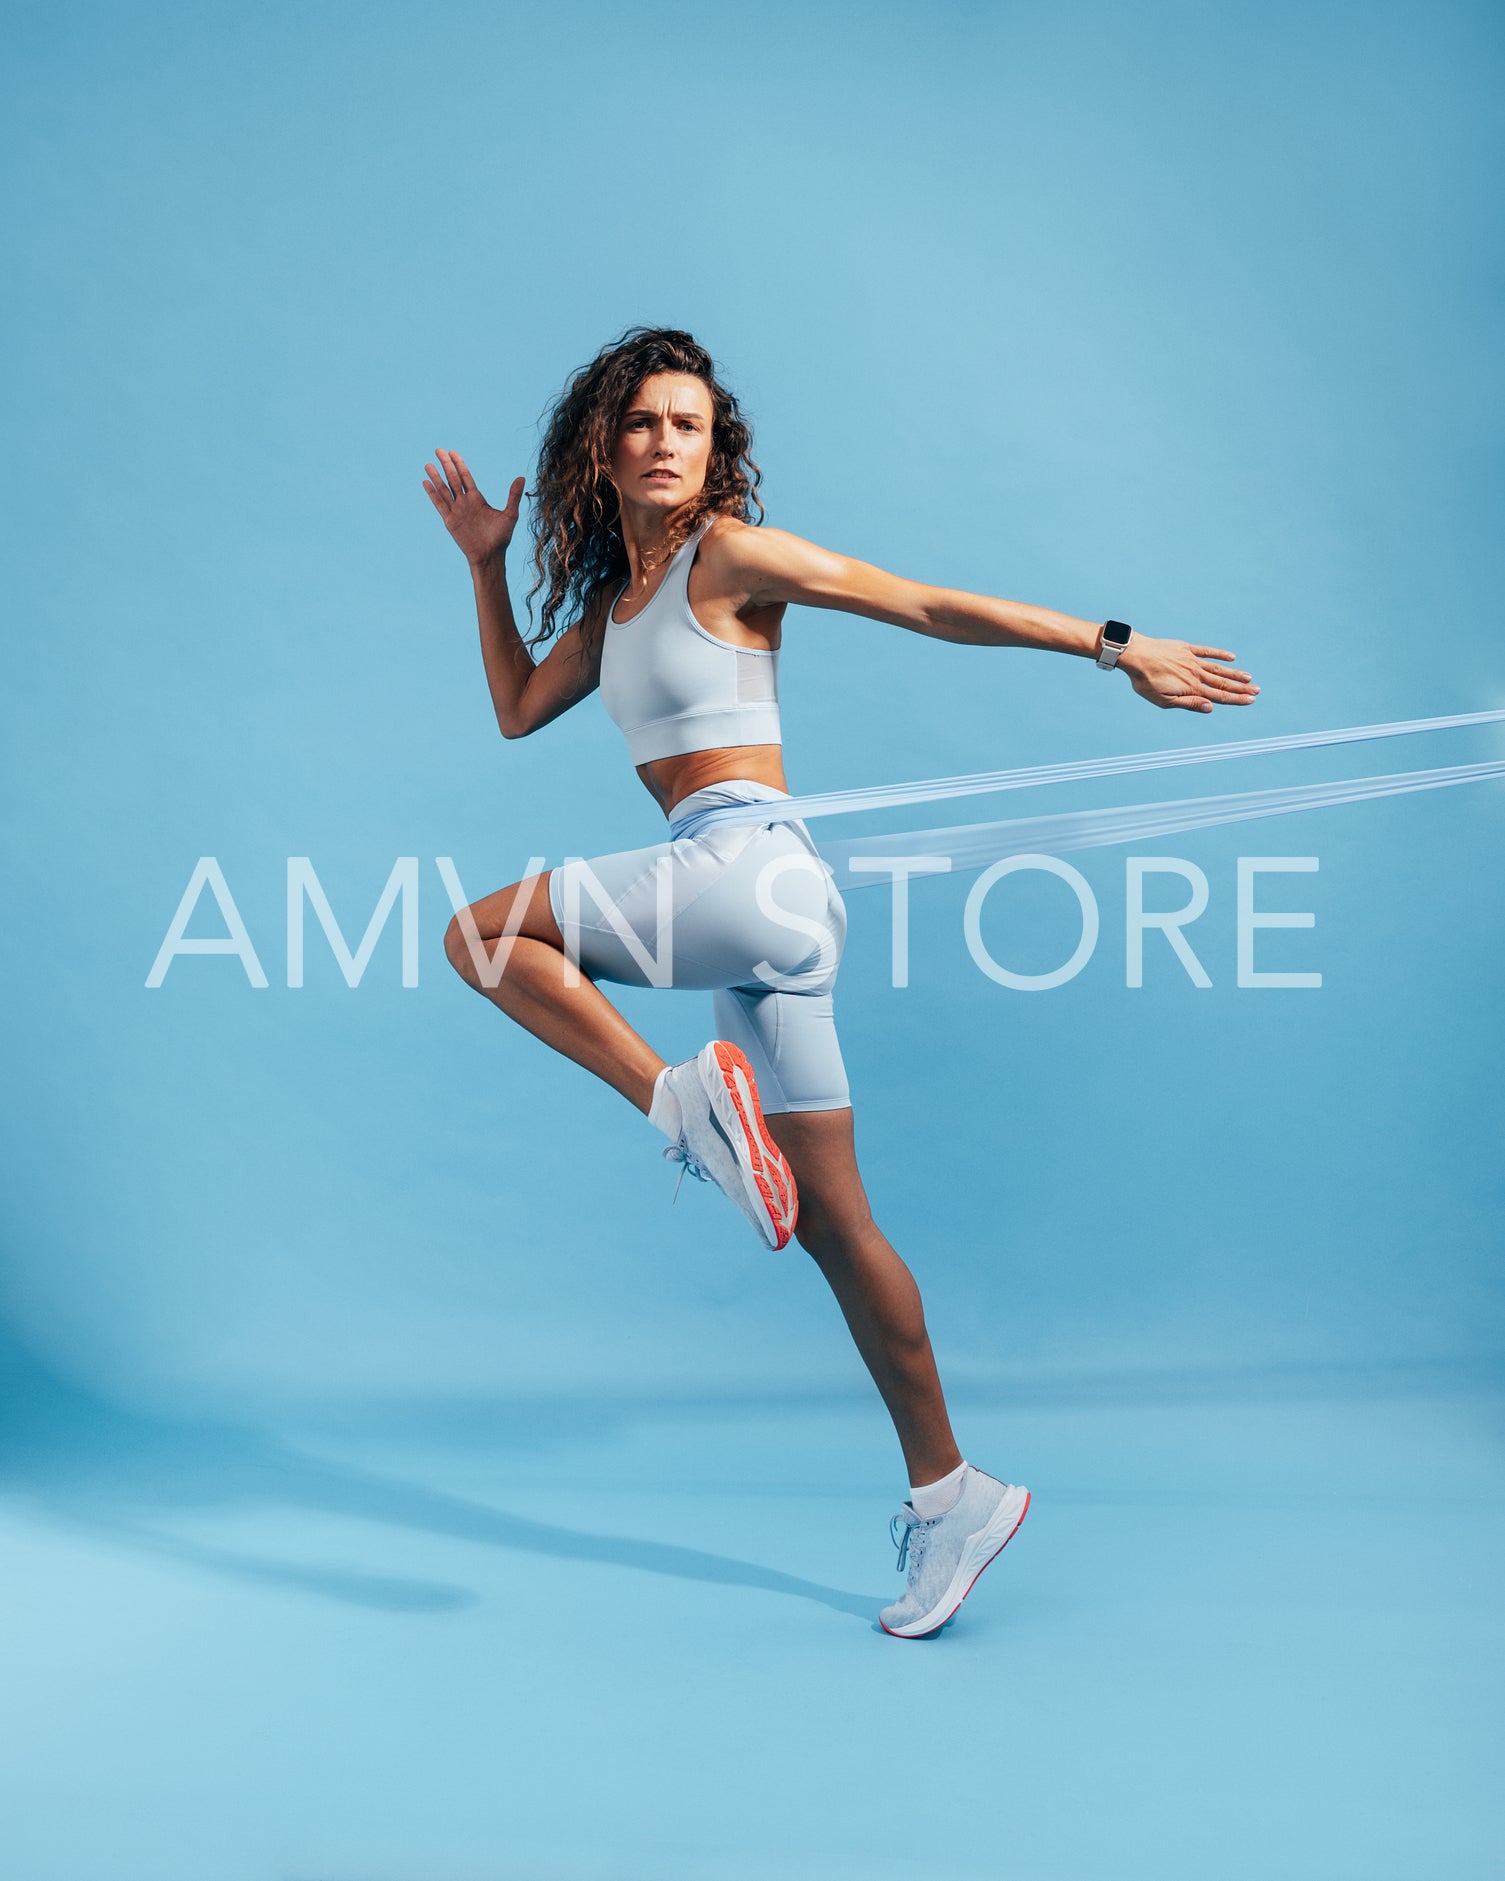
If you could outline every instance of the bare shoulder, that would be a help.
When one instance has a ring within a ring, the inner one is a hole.
[[[813,558],[830,559],[830,552],[788,531],[766,525],[752,525],[726,514],[715,517],[703,538],[702,554],[707,554],[718,575],[731,587],[742,579],[750,589],[773,576],[789,573],[809,565]]]
[[[720,513],[713,516],[702,539],[700,554],[731,567],[752,546],[748,540],[766,533],[764,529],[750,524],[729,514]]]

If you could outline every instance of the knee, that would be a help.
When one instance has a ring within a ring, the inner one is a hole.
[[[461,923],[461,917],[457,914],[451,920],[446,930],[444,940],[445,954],[450,964],[462,977],[475,978],[475,963],[469,942]],[[467,910],[473,922],[474,910]]]
[[[854,1259],[871,1235],[877,1232],[871,1213],[866,1207],[838,1210],[810,1200],[801,1192],[795,1235],[801,1247],[823,1266]]]

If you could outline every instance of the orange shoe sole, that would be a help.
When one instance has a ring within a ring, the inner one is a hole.
[[[755,1076],[746,1055],[731,1041],[713,1041],[714,1057],[742,1126],[758,1189],[776,1234],[775,1249],[782,1249],[791,1240],[798,1217],[798,1196],[793,1172],[781,1150],[769,1134],[759,1101]]]

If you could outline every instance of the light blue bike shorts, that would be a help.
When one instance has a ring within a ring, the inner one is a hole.
[[[739,1045],[752,1065],[765,1113],[847,1108],[851,1097],[834,1021],[833,991],[846,933],[846,906],[803,821],[723,825],[691,839],[674,833],[691,815],[712,805],[770,800],[789,794],[755,780],[732,779],[697,791],[673,807],[668,840],[644,848],[592,858],[572,857],[549,873],[549,900],[569,954],[588,977],[629,985],[713,990],[715,1035]]]

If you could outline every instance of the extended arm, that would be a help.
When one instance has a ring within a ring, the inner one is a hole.
[[[752,606],[790,603],[838,609],[937,638],[970,645],[1028,647],[1096,658],[1100,650],[1102,624],[1034,605],[918,583],[819,547],[783,531],[747,527],[725,533],[725,554],[734,560]],[[1160,706],[1210,712],[1215,704],[1248,704],[1258,692],[1248,674],[1220,664],[1236,657],[1226,650],[1152,637],[1137,630],[1119,662],[1139,694]]]
[[[556,718],[595,689],[599,682],[599,652],[587,655],[580,622],[571,626],[536,666],[517,628],[507,581],[505,555],[517,523],[524,484],[521,478],[513,480],[505,509],[495,511],[481,495],[463,460],[455,452],[437,451],[442,470],[428,464],[424,487],[470,565],[477,612],[483,662],[499,730],[508,739],[524,736]]]

